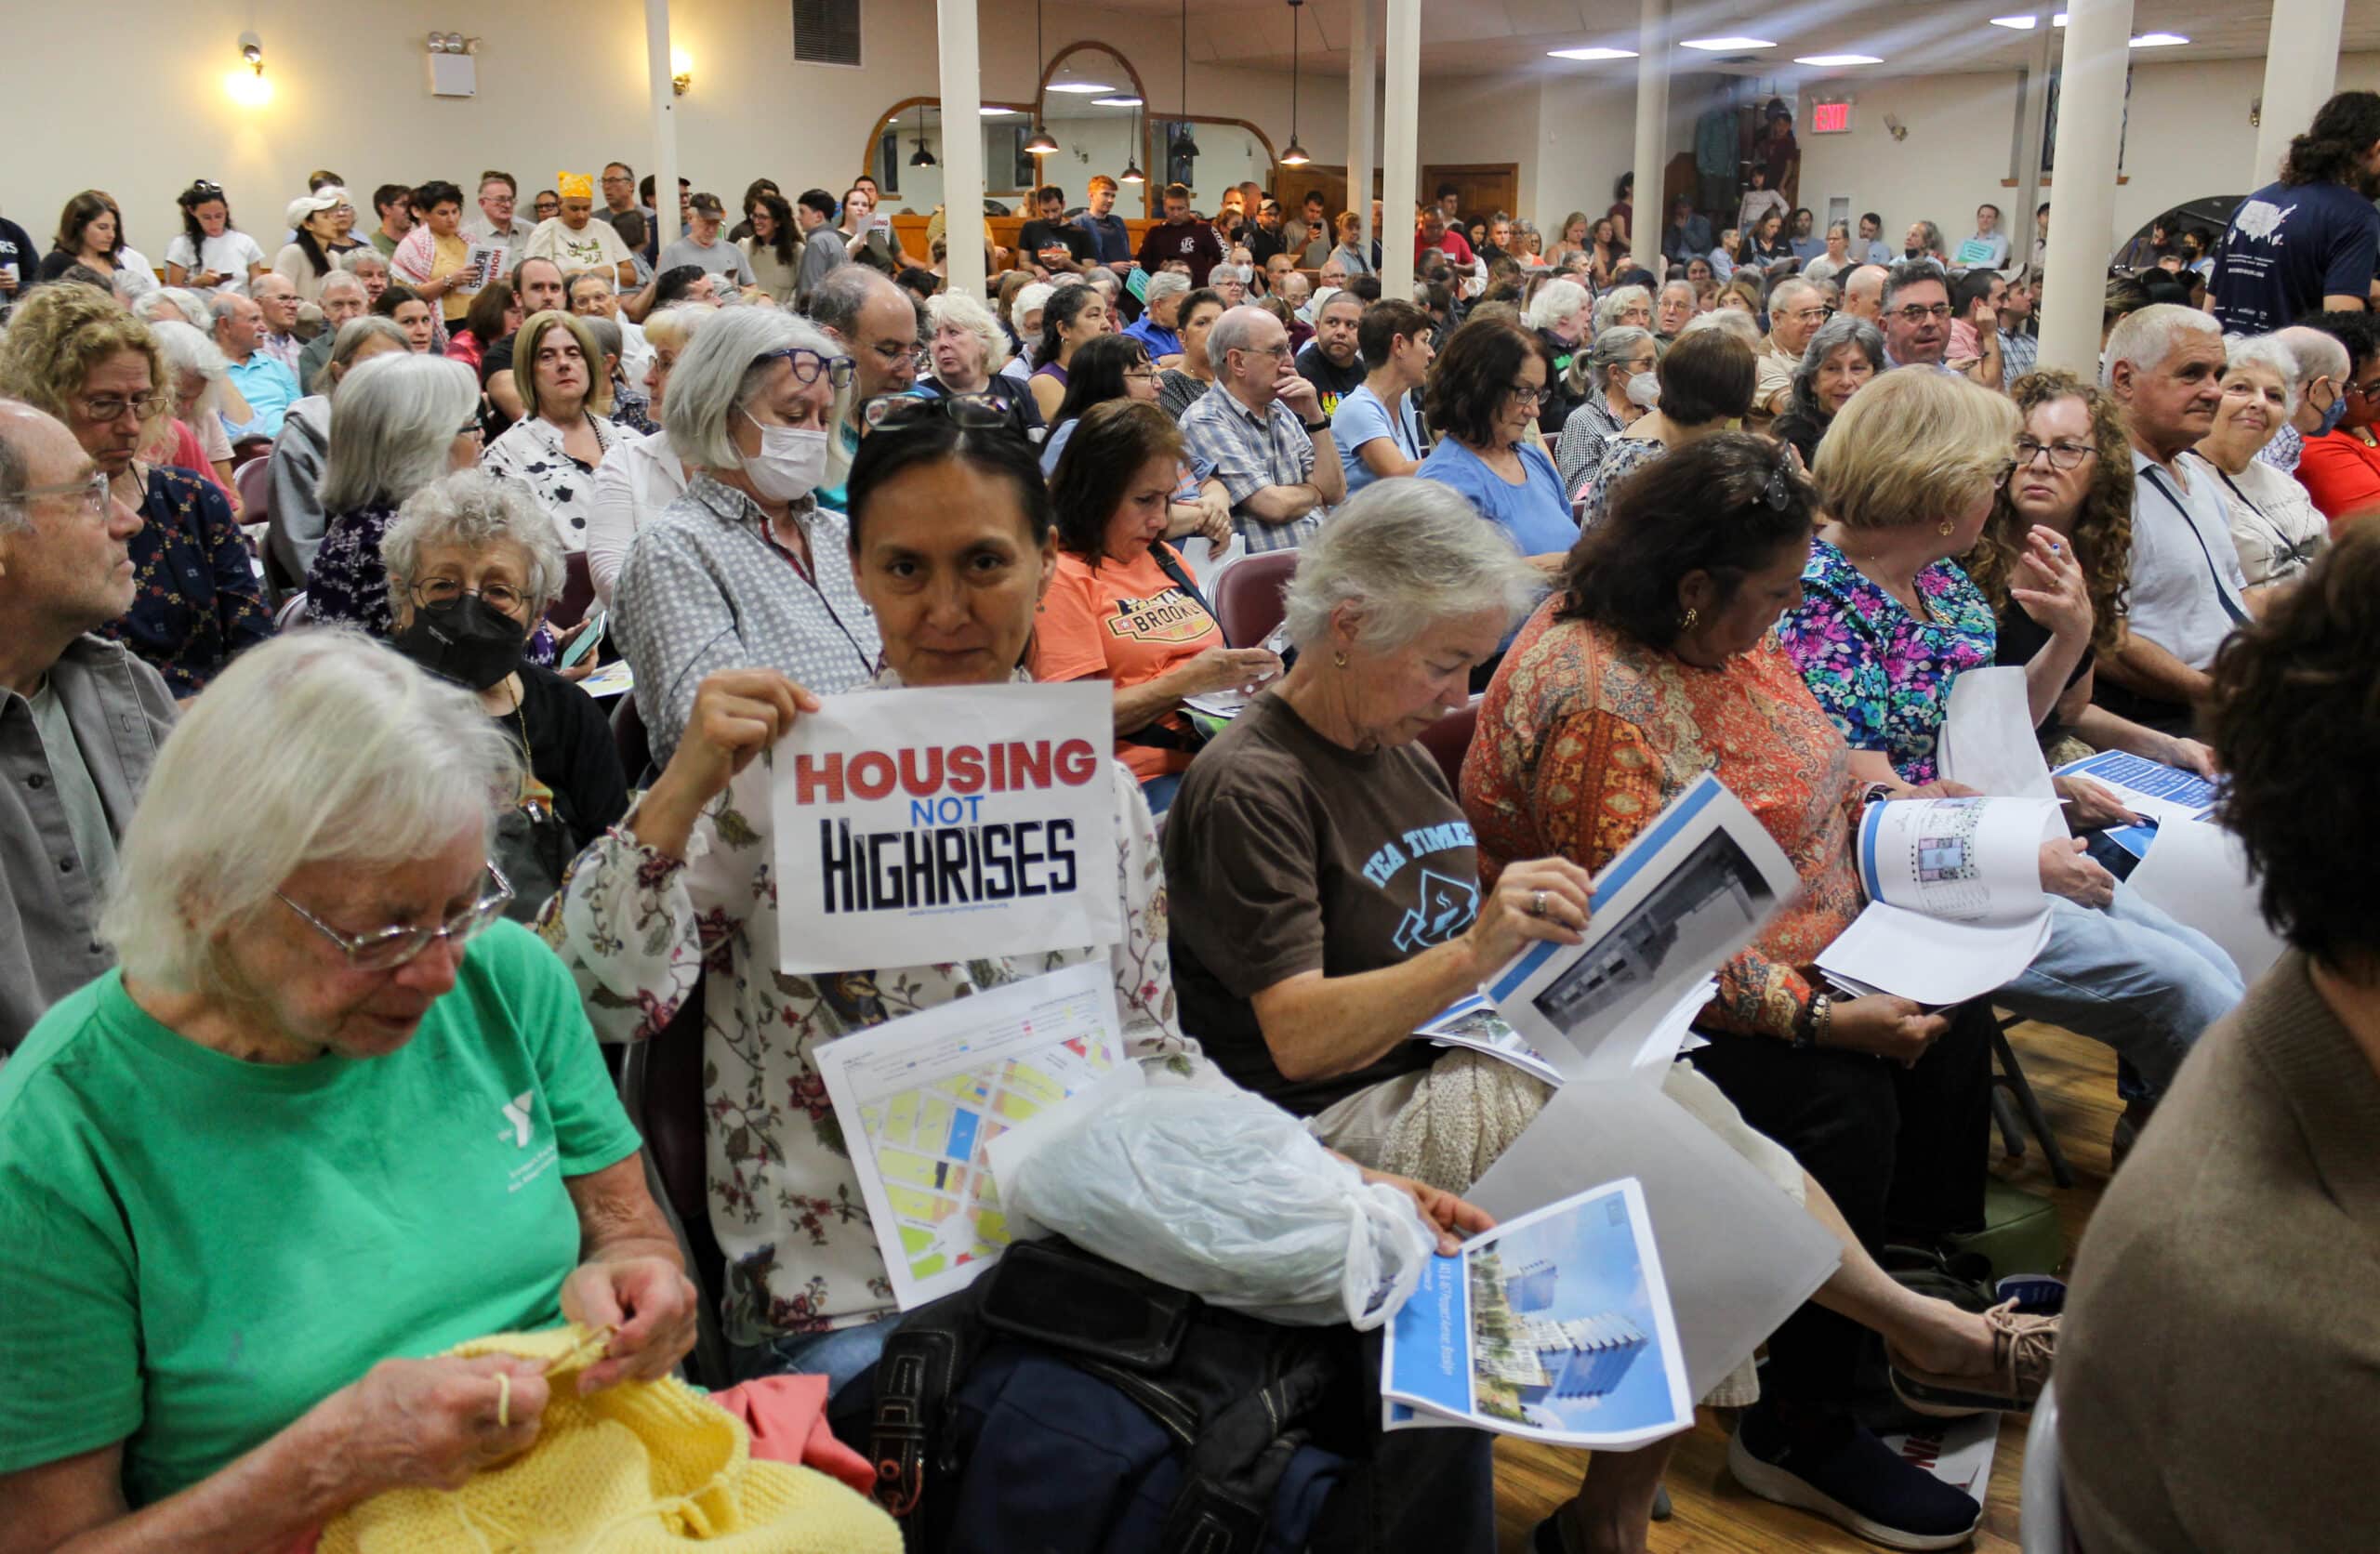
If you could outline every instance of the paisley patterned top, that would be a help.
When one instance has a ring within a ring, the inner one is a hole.
[[[99,635],[119,640],[158,671],[177,699],[196,695],[241,651],[273,635],[273,625],[252,563],[252,556],[219,487],[179,469],[146,468],[140,530],[126,544],[137,576],[135,597],[127,613],[97,628]]]
[[[1752,945],[1722,967],[1706,1022],[1734,1031],[1786,1036],[1812,994],[1815,958],[1863,909],[1850,840],[1863,786],[1850,774],[1848,748],[1774,638],[1717,670],[1696,667],[1598,624],[1554,620],[1560,595],[1540,607],[1509,649],[1481,704],[1477,730],[1462,771],[1461,797],[1475,832],[1482,880],[1488,883],[1512,861],[1558,854],[1599,871],[1673,798],[1706,770],[1726,784],[1791,858],[1804,886]]]
[[[728,1337],[746,1345],[780,1334],[828,1331],[880,1320],[895,1309],[881,1254],[813,1054],[816,1045],[958,997],[1104,956],[1111,965],[1129,1049],[1152,1075],[1225,1084],[1178,1027],[1168,943],[1167,899],[1154,823],[1130,771],[1110,762],[1126,937],[1109,949],[1078,948],[963,963],[853,970],[830,977],[792,976],[774,969],[777,925],[768,761],[754,761],[706,811],[681,862],[642,846],[617,826],[580,853],[538,927],[573,970],[600,1039],[639,1041],[661,1032],[702,977],[710,1220],[729,1266]]]
[[[1938,778],[1937,736],[1947,716],[1950,684],[1958,672],[1995,663],[1998,624],[1981,591],[1953,561],[1937,561],[1918,573],[1914,583],[1928,613],[1922,620],[1857,568],[1836,546],[1818,538],[1803,579],[1805,599],[1779,622],[1777,635],[1831,719],[1855,750],[1884,752],[1902,781],[1920,785]]]

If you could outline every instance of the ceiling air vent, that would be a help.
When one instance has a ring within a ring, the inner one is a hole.
[[[795,62],[855,67],[862,65],[860,0],[791,0]]]

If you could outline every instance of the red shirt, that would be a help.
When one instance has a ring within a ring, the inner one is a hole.
[[[2360,431],[2342,428],[2323,437],[2308,439],[2304,443],[2296,474],[2317,508],[2329,520],[2335,535],[2343,520],[2380,507],[2380,450]]]
[[[1458,265],[1468,266],[1476,264],[1476,256],[1465,239],[1452,228],[1448,228],[1435,245],[1422,238],[1418,229],[1416,234],[1415,257],[1416,261],[1434,245],[1443,251]]]

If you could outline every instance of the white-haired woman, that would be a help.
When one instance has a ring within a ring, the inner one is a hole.
[[[668,384],[675,365],[699,327],[717,309],[694,304],[683,304],[650,314],[642,326],[648,353],[642,383],[647,398],[647,414],[660,428],[645,436],[624,436],[597,468],[585,547],[590,577],[599,599],[607,606],[612,603],[621,566],[638,529],[668,508],[687,489],[689,469],[668,439],[665,418]]]
[[[564,587],[565,563],[550,524],[521,487],[476,469],[446,475],[409,497],[382,541],[397,649],[430,671],[467,688],[516,749],[521,776],[514,794],[500,797],[491,852],[514,889],[509,915],[531,920],[557,889],[569,860],[624,814],[628,797],[615,742],[599,704],[551,670],[524,661],[529,635]]]
[[[596,468],[624,435],[609,418],[613,394],[603,358],[584,321],[558,309],[536,313],[521,325],[515,345],[512,378],[522,407],[522,416],[487,446],[484,464],[491,473],[521,482],[549,517],[565,551],[583,551],[590,518]]]
[[[1039,344],[1043,314],[1050,297],[1056,288],[1046,282],[1032,282],[1020,289],[1012,301],[1008,315],[1009,330],[1017,342],[1013,352],[1001,369],[1003,375],[1012,376],[1021,383],[1028,382],[1035,369],[1034,355]]]
[[[1650,329],[1652,322],[1653,297],[1649,290],[1642,285],[1622,285],[1605,292],[1596,299],[1592,315],[1594,334],[1598,336],[1611,327],[1627,326]]]
[[[880,646],[874,619],[854,586],[842,516],[820,507],[813,494],[824,481],[834,396],[852,383],[854,366],[832,338],[802,318],[772,310],[735,308],[707,318],[671,372],[663,419],[665,435],[690,472],[686,491],[660,515],[645,523],[617,573],[614,614],[615,639],[634,672],[636,701],[657,762],[666,763],[687,724],[704,678],[723,669],[767,665],[826,694],[864,686],[876,671]]]
[[[2229,517],[2230,532],[2247,586],[2241,597],[2252,612],[2261,614],[2330,545],[2330,526],[2304,485],[2286,472],[2262,461],[2257,456],[2297,411],[2296,357],[2283,342],[2269,336],[2232,341],[2220,383],[2222,393],[2210,431],[2194,448],[2220,484]]]
[[[1572,366],[1589,340],[1593,300],[1586,287],[1567,278],[1554,278],[1539,286],[1525,310],[1523,321],[1545,345],[1552,363],[1546,395],[1539,408],[1536,424],[1546,439],[1557,439],[1564,424],[1586,396],[1575,384]]]
[[[322,494],[329,447],[333,398],[339,382],[357,366],[377,355],[411,352],[406,332],[390,319],[369,316],[351,320],[338,329],[324,375],[329,380],[321,390],[291,404],[268,463],[269,504],[274,520],[266,535],[266,561],[276,589],[295,588],[306,577],[328,527]]]
[[[1599,466],[1604,445],[1658,403],[1659,343],[1648,329],[1632,325],[1615,325],[1597,334],[1590,348],[1574,355],[1567,386],[1580,395],[1579,403],[1565,422],[1554,450],[1563,492],[1572,499]]]
[[[393,626],[380,544],[400,506],[416,491],[452,470],[472,468],[480,462],[479,391],[471,371],[457,362],[407,352],[369,361],[343,379],[337,393],[320,494],[325,526],[306,573],[307,616],[311,620],[351,624],[378,638],[389,638]]]
[[[549,1390],[540,1364],[503,1358],[429,1358],[470,1338],[577,1321],[608,1333],[605,1355],[582,1386],[659,1378],[693,1347],[697,1304],[569,976],[529,931],[501,920],[508,889],[488,861],[490,805],[517,780],[507,744],[464,693],[349,632],[304,632],[262,646],[229,668],[173,729],[126,833],[101,930],[121,966],[55,1006],[28,1036],[0,1086],[0,1219],[34,1239],[0,1264],[0,1329],[13,1359],[0,1410],[0,1495],[10,1548],[297,1547],[337,1511],[390,1489],[447,1487],[532,1445]]]
[[[151,464],[178,467],[204,476],[224,493],[242,522],[257,522],[263,515],[241,513],[231,471],[230,444],[218,409],[223,390],[228,385],[228,361],[206,332],[167,316],[150,319],[150,331],[163,357],[175,396],[175,412],[165,435],[144,449],[142,457]],[[143,296],[164,296],[164,288]]]
[[[926,306],[930,328],[928,352],[932,371],[917,381],[916,391],[934,397],[991,393],[1006,406],[1012,430],[1030,441],[1038,441],[1045,428],[1041,415],[1030,393],[1022,385],[999,383],[1010,354],[1007,340],[989,307],[967,294],[945,292],[930,298]]]

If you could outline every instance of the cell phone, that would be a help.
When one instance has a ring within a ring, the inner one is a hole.
[[[604,637],[607,627],[607,611],[598,610],[558,659],[558,668],[572,667],[590,657]]]

